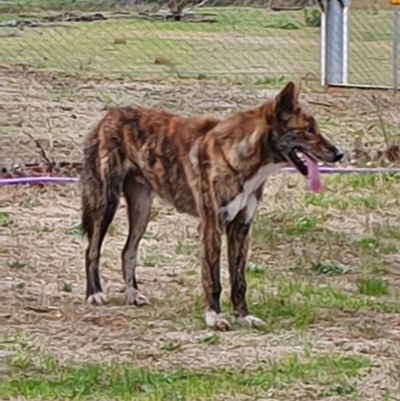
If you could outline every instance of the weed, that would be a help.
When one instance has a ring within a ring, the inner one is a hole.
[[[0,212],[0,227],[11,227],[14,223],[14,221],[11,216],[8,212]]]
[[[358,288],[360,293],[364,295],[376,297],[387,295],[389,291],[389,283],[385,280],[373,278],[363,278],[358,283]]]
[[[346,273],[346,271],[345,267],[338,265],[331,265],[327,264],[317,263],[317,264],[313,266],[313,270],[320,274],[332,276],[337,275],[342,275]]]
[[[214,334],[208,335],[199,339],[198,342],[200,343],[204,343],[212,345],[216,345],[220,344],[221,340],[219,335],[215,333]]]
[[[181,344],[178,342],[168,342],[164,344],[161,349],[167,351],[171,352],[177,350],[181,347]]]
[[[17,269],[17,270],[25,268],[27,266],[26,262],[20,260],[17,260],[13,261],[9,261],[8,264],[11,269]]]

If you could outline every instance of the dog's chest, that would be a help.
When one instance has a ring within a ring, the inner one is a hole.
[[[256,191],[260,189],[260,187],[264,185],[270,175],[279,170],[283,166],[280,164],[270,164],[263,166],[251,177],[243,184],[243,190],[238,194],[228,203],[224,206],[220,208],[220,213],[222,220],[226,223],[234,220],[238,213],[244,209],[245,209],[245,222],[248,223],[251,221],[258,206],[258,200],[256,196]]]

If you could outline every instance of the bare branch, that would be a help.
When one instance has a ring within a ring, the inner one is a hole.
[[[39,141],[39,140],[34,138],[29,132],[25,131],[24,130],[24,134],[28,136],[36,145],[39,150],[40,150],[40,154],[42,158],[46,163],[50,164],[54,164],[54,160],[50,160],[48,156],[47,157],[47,153]]]

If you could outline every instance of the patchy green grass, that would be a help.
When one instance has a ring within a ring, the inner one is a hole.
[[[374,278],[367,278],[359,280],[358,287],[360,293],[369,296],[378,297],[383,296],[388,294],[389,290],[389,283],[385,280]]]
[[[278,393],[304,383],[315,388],[309,393],[316,397],[338,395],[342,392],[355,393],[362,393],[351,385],[351,380],[363,377],[370,369],[371,363],[368,357],[355,355],[343,355],[336,353],[320,355],[308,351],[303,355],[294,354],[281,358],[262,361],[247,369],[191,369],[178,368],[166,370],[145,369],[134,363],[114,364],[60,364],[54,359],[24,350],[15,356],[8,359],[2,369],[0,381],[0,396],[4,398],[22,397],[26,399],[61,400],[85,400],[94,399],[115,400],[194,400],[217,400],[227,397],[242,399],[249,397],[264,397],[272,393]],[[176,350],[169,347],[168,351]]]
[[[335,318],[342,316],[356,316],[361,313],[373,312],[380,313],[400,313],[400,297],[398,291],[395,297],[388,297],[388,283],[377,279],[373,280],[361,280],[353,290],[344,290],[336,287],[335,283],[326,283],[318,285],[318,280],[312,280],[308,281],[299,277],[291,279],[284,275],[276,274],[269,274],[267,266],[247,269],[248,297],[249,306],[251,313],[262,319],[267,324],[262,328],[266,332],[280,332],[291,329],[306,330],[311,326],[316,326],[320,325],[329,326]],[[194,319],[199,322],[201,327],[205,327],[203,320],[203,298],[199,296],[192,311]],[[226,297],[223,303],[224,310],[229,314],[231,305]],[[371,298],[371,296],[379,297],[379,299]]]
[[[287,73],[285,65],[289,56],[301,65],[297,74],[313,69],[318,61],[316,52],[310,53],[309,39],[304,43],[294,38],[289,37],[279,45],[281,57],[274,57],[276,50],[272,37],[268,37],[268,42],[263,44],[263,36],[248,36],[236,39],[222,28],[217,32],[197,31],[186,32],[169,25],[158,26],[154,23],[109,21],[104,23],[80,24],[73,24],[69,27],[54,27],[51,34],[46,33],[46,28],[26,29],[21,36],[6,39],[0,43],[0,54],[5,63],[14,64],[26,64],[34,69],[64,71],[71,73],[89,74],[98,76],[102,74],[122,74],[146,77],[189,76],[203,80],[228,73],[244,77],[248,72],[265,80],[269,77],[278,77]],[[167,61],[160,63],[155,60],[161,57]],[[313,34],[313,40],[317,41],[317,36]],[[209,51],[212,56],[204,57]],[[240,35],[247,34],[241,31]]]
[[[14,222],[10,213],[6,212],[1,212],[0,210],[0,227],[8,227],[12,226]]]
[[[291,244],[309,244],[309,249],[313,254],[315,248],[321,248],[322,256],[330,255],[340,263],[340,256],[348,251],[352,253],[356,260],[357,265],[378,263],[382,254],[390,254],[396,251],[399,238],[399,225],[393,218],[400,205],[399,197],[393,195],[400,189],[400,181],[398,176],[355,175],[324,177],[326,189],[324,193],[316,195],[305,192],[301,195],[301,201],[292,203],[284,210],[272,210],[268,213],[261,211],[257,216],[252,232],[254,244],[267,244],[274,249],[280,247],[282,243],[287,243],[289,248]],[[367,216],[373,212],[379,220],[370,221]],[[341,226],[334,224],[335,220],[340,222]],[[334,254],[335,249],[341,252]]]

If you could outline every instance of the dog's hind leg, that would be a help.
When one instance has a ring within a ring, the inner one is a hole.
[[[109,199],[104,207],[99,207],[96,211],[88,212],[85,216],[86,220],[85,222],[87,227],[91,227],[87,231],[89,243],[85,253],[86,281],[86,298],[88,303],[93,304],[103,304],[107,302],[107,298],[103,292],[100,281],[99,266],[102,243],[106,234],[108,228],[115,214],[119,201],[119,194],[115,192],[113,197]]]
[[[145,184],[140,183],[136,181],[133,173],[129,173],[125,179],[123,188],[123,192],[127,202],[127,207],[129,226],[129,234],[122,253],[122,270],[125,283],[125,295],[127,304],[134,304],[138,306],[142,306],[148,303],[146,297],[139,292],[136,276],[136,266],[139,243],[146,229],[149,220],[152,202],[152,193],[150,188]]]

